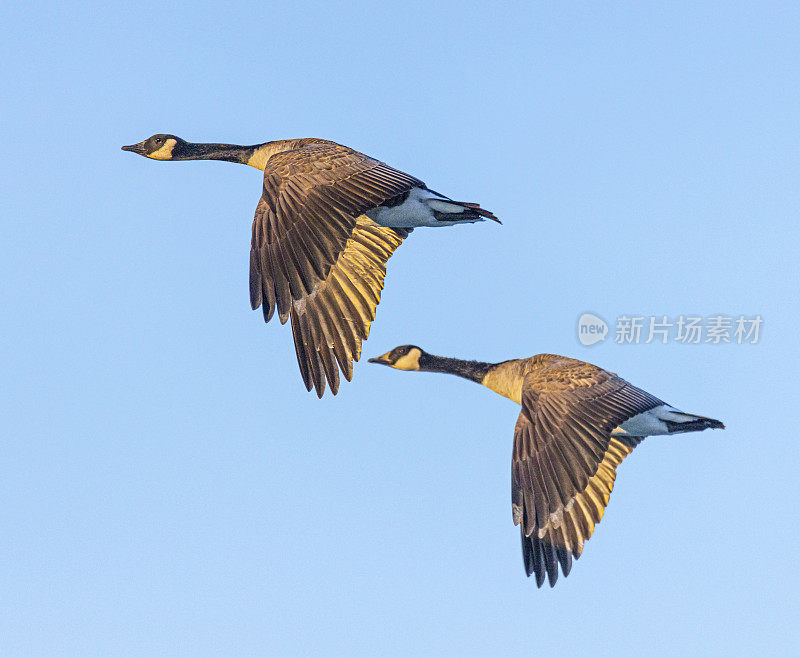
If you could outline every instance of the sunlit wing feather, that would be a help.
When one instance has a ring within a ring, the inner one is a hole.
[[[616,436],[611,434],[620,424],[638,414],[664,404],[660,400],[611,373],[583,362],[551,355],[540,355],[542,365],[526,375],[523,384],[522,409],[516,424],[512,465],[512,506],[515,525],[520,525],[524,564],[528,575],[535,574],[537,585],[541,586],[546,576],[551,586],[557,581],[559,564],[565,577],[570,571],[573,557],[580,557],[584,542],[590,538],[608,503],[616,475],[616,468],[640,441],[639,437]]]
[[[339,385],[339,369],[349,382],[353,374],[353,362],[360,358],[362,341],[367,339],[383,287],[387,261],[409,233],[410,229],[394,229],[380,226],[365,216],[359,216],[352,235],[324,281],[318,281],[311,292],[291,305],[290,318],[298,362],[304,382],[308,390],[315,389],[320,398],[324,394],[326,378],[331,390],[335,395]]]
[[[425,187],[421,181],[356,151],[332,142],[314,141],[298,148],[272,155],[265,166],[263,193],[255,213],[252,234],[250,273],[250,298],[253,309],[263,306],[264,319],[268,322],[277,308],[282,324],[288,319],[293,303],[312,293],[320,282],[325,281],[356,227],[356,218],[369,210],[406,192],[413,187]]]

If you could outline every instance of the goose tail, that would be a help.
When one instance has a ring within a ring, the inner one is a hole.
[[[725,429],[724,423],[716,419],[708,417],[685,413],[681,412],[680,414],[675,413],[671,414],[672,418],[664,421],[670,434],[677,433],[700,431],[708,429]]]
[[[490,211],[480,207],[478,203],[454,201],[445,197],[440,198],[430,198],[426,201],[429,207],[433,212],[435,218],[439,221],[461,221],[470,222],[481,221],[487,219],[502,224],[502,222]],[[438,193],[432,192],[439,196]]]

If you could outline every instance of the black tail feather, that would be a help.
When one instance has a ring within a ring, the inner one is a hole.
[[[696,419],[684,422],[664,421],[670,433],[680,433],[698,431],[702,431],[706,429],[725,429],[725,425],[721,421],[707,417],[697,416]]]
[[[502,225],[502,223],[492,212],[482,208],[476,203],[454,201],[445,198],[441,200],[452,205],[462,207],[464,210],[456,212],[446,212],[432,208],[434,216],[438,221],[471,222],[487,219],[494,221]]]

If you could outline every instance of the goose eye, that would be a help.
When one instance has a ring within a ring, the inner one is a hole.
[[[163,139],[161,138],[157,138],[154,140],[156,144],[161,144],[163,141]]]

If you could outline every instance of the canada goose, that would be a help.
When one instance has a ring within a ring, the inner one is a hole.
[[[515,428],[512,458],[512,511],[515,525],[520,525],[524,566],[527,575],[535,574],[537,586],[542,587],[546,574],[551,588],[557,580],[559,563],[565,577],[569,574],[573,558],[580,558],[584,542],[590,538],[608,503],[619,464],[646,436],[724,428],[723,423],[714,419],[682,412],[606,370],[585,362],[548,353],[494,364],[434,356],[414,345],[403,345],[369,361],[402,370],[449,373],[477,382],[522,406]]]
[[[250,255],[250,299],[253,310],[262,305],[264,320],[269,322],[276,308],[282,325],[290,318],[296,353],[304,383],[309,392],[313,386],[320,398],[324,394],[326,378],[334,395],[339,389],[339,368],[349,382],[353,373],[353,362],[360,358],[362,340],[367,338],[383,286],[386,262],[408,234],[417,226],[447,226],[498,218],[475,203],[457,202],[427,188],[422,181],[352,149],[330,141],[314,138],[279,140],[251,146],[225,144],[191,143],[171,134],[156,134],[140,143],[121,148],[155,160],[220,160],[250,165],[264,171],[262,195],[255,212]]]

